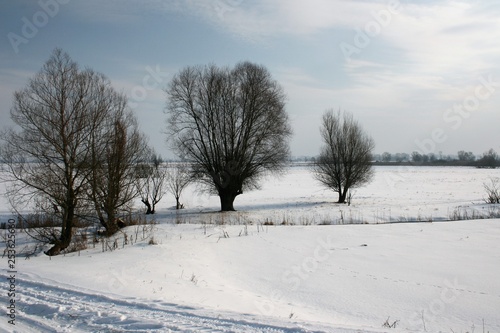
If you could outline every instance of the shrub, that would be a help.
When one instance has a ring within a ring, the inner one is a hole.
[[[488,183],[484,183],[483,185],[487,195],[485,202],[489,204],[499,204],[500,202],[500,178],[490,178],[490,182]]]

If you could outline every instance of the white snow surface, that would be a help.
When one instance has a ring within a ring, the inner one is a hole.
[[[35,243],[20,230],[16,234],[16,326],[9,324],[7,314],[0,321],[0,331],[11,332],[453,332],[500,332],[500,219],[449,221],[450,217],[485,217],[493,214],[498,207],[484,204],[483,184],[490,177],[500,177],[500,170],[448,167],[376,167],[376,175],[371,184],[353,191],[351,206],[335,204],[336,194],[323,188],[314,180],[308,167],[291,167],[284,176],[263,178],[262,189],[242,194],[235,202],[236,212],[218,214],[218,198],[199,193],[194,185],[187,190],[182,199],[187,208],[179,212],[172,210],[173,200],[167,196],[158,209],[153,230],[144,231],[135,225],[126,228],[107,244],[97,243],[82,251],[50,258],[40,253],[27,258],[20,254]],[[0,300],[6,314],[8,284],[3,282]],[[9,217],[9,208],[4,197],[0,219],[4,223]],[[4,282],[8,280],[7,258],[4,257],[0,277]],[[383,323],[394,324],[395,328],[384,327]],[[148,244],[152,236],[156,245]],[[117,248],[111,251],[115,238]]]

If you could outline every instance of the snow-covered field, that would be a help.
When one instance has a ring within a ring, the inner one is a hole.
[[[308,167],[293,167],[281,178],[270,177],[263,180],[261,190],[243,194],[234,202],[238,212],[218,214],[218,198],[198,193],[195,187],[188,188],[183,199],[186,209],[179,213],[172,210],[173,200],[167,196],[158,211],[153,231],[130,227],[123,230],[129,242],[124,246],[124,234],[117,236],[117,249],[110,251],[111,243],[91,245],[81,252],[50,258],[42,254],[29,258],[18,257],[16,263],[16,326],[9,325],[7,314],[0,322],[0,330],[26,332],[475,332],[496,332],[500,331],[500,218],[449,222],[450,217],[487,216],[497,211],[484,203],[483,183],[490,177],[500,177],[500,170],[483,170],[471,168],[409,167],[377,167],[375,180],[368,186],[355,190],[351,206],[334,204],[336,194],[322,188],[313,180]],[[32,242],[18,229],[16,248],[19,252]],[[9,283],[3,283],[0,301],[7,313]],[[4,260],[0,279],[8,281],[7,257]],[[6,222],[9,210],[4,200],[1,219]],[[383,323],[394,324],[395,328],[383,327]],[[157,245],[148,245],[152,236]],[[386,223],[416,221],[422,223]]]

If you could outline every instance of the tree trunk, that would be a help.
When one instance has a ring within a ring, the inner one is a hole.
[[[117,224],[116,217],[113,210],[112,210],[107,213],[107,219],[105,227],[107,236],[111,236],[116,233],[119,229],[118,225]]]
[[[225,192],[221,192],[223,193],[219,193],[220,200],[221,204],[221,210],[222,212],[229,211],[235,211],[233,204],[236,197],[237,196],[230,192],[229,193]]]
[[[106,234],[108,237],[113,235],[120,229],[117,224],[114,218],[112,221],[108,221],[108,227],[106,230]]]
[[[343,191],[339,191],[339,196],[338,203],[342,203],[341,204],[345,203],[346,198],[347,194],[347,191],[345,190]]]
[[[147,208],[147,210],[145,214],[147,215],[152,214],[154,214],[154,206],[153,209],[148,199],[142,199],[140,200],[144,203]]]
[[[176,208],[177,210],[181,209],[180,197],[176,197],[178,196],[174,197],[176,198]]]
[[[63,221],[60,239],[54,244],[52,248],[51,248],[45,252],[46,255],[51,256],[59,255],[62,250],[66,249],[70,245],[72,237],[72,232],[74,216],[74,207],[71,205],[67,210]]]

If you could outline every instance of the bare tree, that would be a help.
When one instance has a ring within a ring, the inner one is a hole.
[[[476,157],[475,156],[472,152],[466,152],[462,150],[460,151],[458,151],[458,160],[464,162],[471,162],[475,161]]]
[[[25,88],[15,93],[10,116],[17,126],[2,132],[3,145],[1,155],[9,176],[12,181],[9,194],[13,200],[36,203],[42,202],[45,211],[50,209],[60,228],[50,236],[53,247],[45,253],[55,256],[70,245],[74,223],[83,195],[87,188],[86,175],[86,165],[90,156],[89,137],[94,128],[103,120],[103,116],[95,106],[105,97],[101,93],[106,83],[103,77],[89,70],[80,71],[77,64],[65,53],[57,48],[50,58],[43,66],[40,72],[33,77]]]
[[[139,164],[136,170],[136,184],[140,194],[141,201],[146,207],[146,214],[155,214],[156,204],[160,202],[167,190],[166,182],[168,175],[167,169],[163,165],[163,159],[153,151],[151,151],[145,163]]]
[[[145,138],[139,130],[136,118],[127,107],[126,96],[112,91],[107,93],[108,98],[107,103],[103,105],[102,112],[106,114],[106,121],[102,123],[99,129],[92,132],[91,139],[91,159],[89,165],[91,170],[88,174],[89,189],[88,196],[94,206],[97,216],[107,235],[113,235],[118,229],[116,221],[118,213],[131,210],[130,204],[139,194],[136,184],[136,166],[144,160],[148,149]]]
[[[414,163],[422,163],[424,159],[422,154],[421,153],[417,151],[413,151],[411,155],[411,158]]]
[[[174,163],[170,165],[166,182],[168,191],[173,194],[176,200],[176,209],[180,209],[184,207],[180,202],[180,197],[184,189],[193,181],[191,175],[190,169],[190,165],[186,163]]]
[[[392,158],[392,157],[391,153],[387,152],[384,152],[381,157],[383,162],[387,162],[385,163],[391,162]]]
[[[478,167],[485,168],[495,168],[497,167],[499,163],[499,159],[498,155],[494,149],[490,149],[489,151],[485,152],[481,158],[477,160],[477,163]]]
[[[395,156],[395,161],[399,163],[400,163],[404,161],[409,161],[410,156],[406,153],[396,153]]]
[[[258,187],[258,178],[267,172],[278,172],[283,171],[289,156],[288,140],[291,135],[291,129],[284,105],[285,97],[282,89],[278,83],[273,80],[266,68],[247,62],[238,64],[234,69],[219,68],[214,65],[202,67],[189,67],[182,70],[173,78],[166,91],[168,95],[168,118],[170,139],[173,147],[182,158],[193,162],[193,177],[208,186],[211,191],[220,197],[222,211],[234,210],[234,199],[246,190]]]
[[[371,162],[374,145],[374,140],[364,132],[358,122],[354,120],[351,114],[338,112],[335,114],[332,109],[324,113],[321,130],[321,134],[325,144],[323,147],[314,167],[314,174],[316,179],[324,185],[340,195],[337,203],[344,203],[346,199],[349,189],[363,185],[371,180],[373,173]]]

